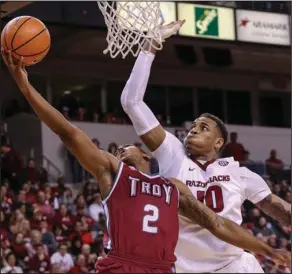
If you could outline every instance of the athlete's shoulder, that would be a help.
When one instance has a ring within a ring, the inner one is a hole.
[[[228,157],[226,158],[219,158],[215,160],[213,165],[217,168],[224,168],[233,169],[235,170],[239,168],[240,166],[238,161],[235,161],[233,157]]]

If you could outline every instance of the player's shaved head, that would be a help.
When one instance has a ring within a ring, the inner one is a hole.
[[[119,146],[117,150],[116,151],[115,156],[126,164],[134,166],[137,169],[145,173],[149,173],[150,171],[150,161],[151,157],[140,147],[136,146],[132,144],[126,144]]]

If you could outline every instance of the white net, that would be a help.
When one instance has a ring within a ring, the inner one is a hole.
[[[159,27],[163,22],[159,2],[142,2],[138,1],[134,2],[106,1],[98,1],[98,5],[104,17],[106,25],[108,30],[106,39],[109,46],[104,50],[103,54],[109,53],[112,58],[117,57],[120,53],[124,59],[129,53],[136,57],[141,49],[146,52],[150,50],[150,46],[159,50],[162,49],[162,39],[159,31]],[[145,42],[148,42],[149,46],[145,49],[142,48]]]

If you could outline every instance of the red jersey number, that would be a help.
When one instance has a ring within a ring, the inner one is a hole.
[[[222,190],[220,186],[215,185],[210,187],[209,187],[206,192],[204,191],[198,191],[197,194],[197,198],[200,202],[204,203],[205,201],[206,206],[207,206],[215,212],[215,213],[219,213],[220,212],[224,209],[223,196]]]
[[[143,218],[143,231],[149,233],[156,233],[158,232],[158,228],[153,223],[159,220],[159,211],[158,207],[155,206],[150,204],[146,204],[144,208],[144,212],[147,213]],[[152,224],[149,223],[151,222]]]

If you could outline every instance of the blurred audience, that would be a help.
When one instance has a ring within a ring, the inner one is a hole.
[[[223,157],[233,157],[235,161],[237,161],[242,162],[244,159],[245,150],[243,145],[242,144],[237,142],[238,136],[236,132],[231,132],[230,135],[230,141],[225,147],[223,153]]]
[[[282,160],[281,160],[277,158],[277,153],[274,149],[270,151],[270,157],[266,160],[267,172],[268,175],[272,176],[276,174],[284,168],[284,164],[283,164]]]

